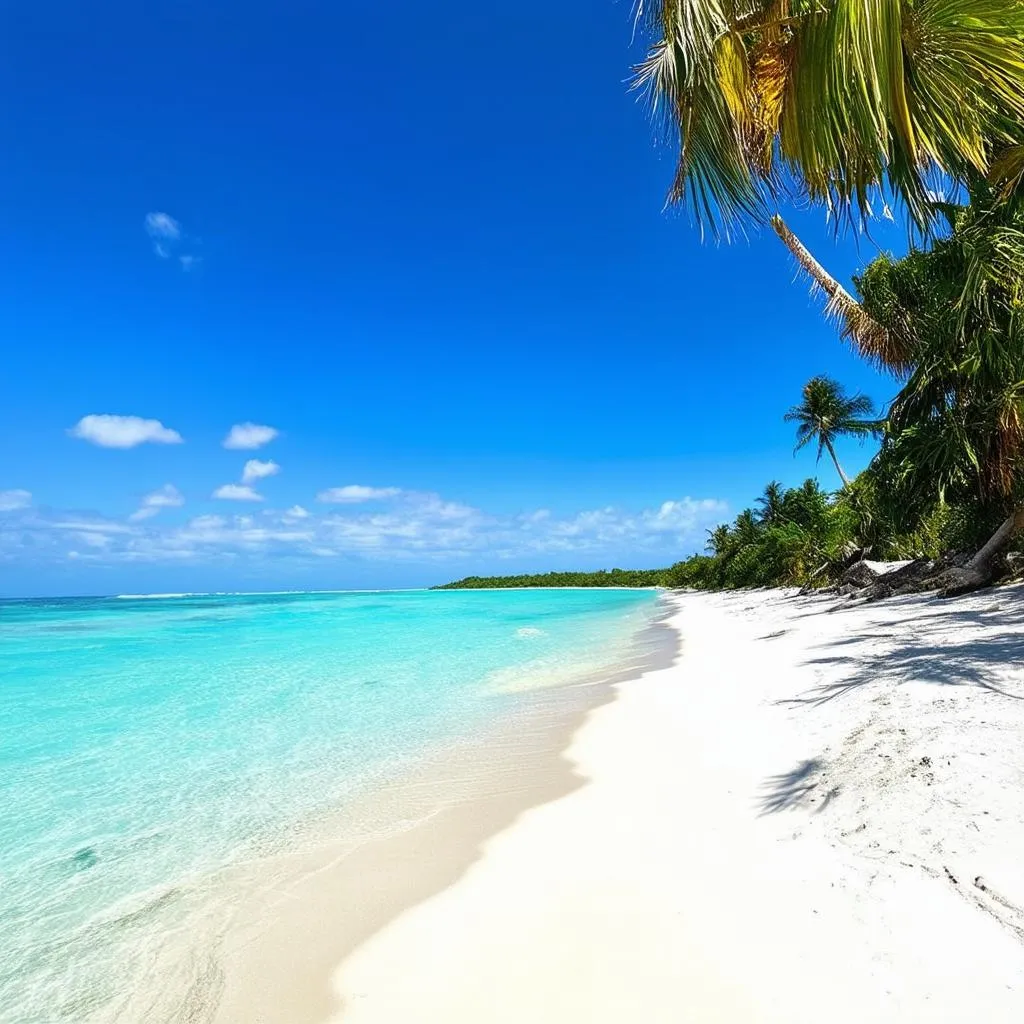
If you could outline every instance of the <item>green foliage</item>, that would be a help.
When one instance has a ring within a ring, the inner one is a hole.
[[[759,511],[744,510],[733,523],[709,531],[708,554],[695,555],[666,570],[666,586],[702,589],[733,589],[751,587],[826,585],[836,580],[848,558],[859,549],[870,548],[872,557],[883,560],[934,557],[944,551],[974,549],[978,533],[973,515],[937,502],[909,526],[897,518],[875,476],[869,469],[837,493],[824,492],[815,480],[808,480],[798,488],[783,490],[773,481],[758,500]]]
[[[741,512],[731,526],[721,526],[709,533],[709,555],[697,555],[668,569],[670,585],[710,589],[789,585],[803,583],[817,567],[832,558],[832,550],[841,547],[842,539],[835,528],[837,522],[832,501],[815,480],[807,480],[801,487],[785,490],[775,481],[771,482],[758,502],[759,510],[748,509]]]
[[[973,184],[968,206],[941,205],[950,225],[949,234],[925,249],[914,248],[902,259],[880,256],[855,281],[866,312],[900,340],[909,357],[906,378],[890,409],[881,453],[874,472],[908,515],[919,519],[938,501],[976,506],[982,520],[1002,519],[1024,496],[1024,197],[1004,194],[980,179]]]
[[[936,212],[928,193],[937,172],[962,183],[973,173],[986,173],[992,153],[1004,151],[1005,175],[1013,175],[1022,161],[1014,156],[1024,118],[1023,4],[1006,0],[654,0],[639,6],[640,25],[652,41],[646,60],[636,69],[636,85],[649,96],[654,115],[679,147],[679,161],[670,199],[687,200],[700,222],[714,227],[749,218],[764,219],[780,198],[794,195],[825,205],[834,212],[867,219],[883,192],[899,201],[919,227],[928,224]]]
[[[669,570],[662,569],[642,570],[625,570],[616,568],[611,570],[601,570],[594,572],[550,572],[545,574],[486,577],[473,576],[433,588],[438,590],[451,589],[484,589],[538,587],[646,587],[669,586],[666,575]]]
[[[863,418],[874,416],[874,404],[868,397],[860,394],[849,396],[838,382],[825,376],[816,376],[805,384],[801,402],[785,413],[784,420],[797,423],[797,451],[815,442],[817,446],[817,458],[819,462],[824,451],[828,452],[843,483],[849,482],[834,451],[834,442],[841,436],[868,437],[879,430],[877,421]]]

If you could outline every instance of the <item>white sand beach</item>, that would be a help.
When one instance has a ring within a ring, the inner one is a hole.
[[[463,801],[384,847],[359,850],[365,887],[343,866],[347,886],[306,878],[306,904],[296,896],[289,932],[263,942],[262,969],[228,970],[228,995],[245,988],[248,999],[227,999],[217,1020],[325,1020],[358,1024],[424,1024],[666,1022],[1021,1021],[1024,1009],[1024,588],[1016,585],[945,603],[926,595],[857,607],[774,592],[670,596],[683,650],[675,665],[617,685],[616,699],[589,712],[561,759],[535,748],[502,763],[502,813]],[[324,943],[323,935],[346,930],[345,896],[359,890],[361,930],[358,943]],[[373,907],[387,901],[392,878],[411,895],[407,905],[374,918]],[[274,969],[285,935],[289,934],[288,970]],[[410,875],[435,876],[424,886],[409,885]],[[326,973],[333,949],[345,955]],[[577,778],[565,785],[566,758]]]
[[[682,597],[673,624],[683,633],[683,656],[675,667],[620,686],[617,701],[593,712],[566,755],[588,785],[528,813],[485,845],[484,855],[455,885],[399,917],[340,965],[333,979],[339,1007],[334,1020],[360,1022],[865,1021],[1020,1021],[1024,1004],[1024,639],[1021,588],[1006,588],[950,604],[923,597],[825,613],[829,604],[770,593]]]

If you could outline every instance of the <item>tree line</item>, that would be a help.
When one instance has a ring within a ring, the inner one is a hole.
[[[482,589],[544,587],[646,587],[669,586],[667,569],[630,570],[614,569],[589,572],[555,572],[488,577],[472,576],[431,589],[437,590],[456,589]]]

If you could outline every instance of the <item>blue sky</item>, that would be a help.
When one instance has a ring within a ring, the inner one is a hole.
[[[25,6],[8,16],[0,88],[18,99],[4,110],[1,332],[4,340],[0,433],[0,595],[426,585],[469,573],[666,564],[702,546],[705,528],[749,503],[771,477],[794,483],[816,471],[813,453],[792,457],[792,428],[781,421],[807,377],[824,371],[880,400],[894,390],[842,346],[771,231],[728,246],[702,240],[685,215],[661,208],[674,163],[625,84],[633,60],[629,4],[572,0],[553,5],[256,3],[174,3]],[[788,221],[837,276],[845,277],[875,254],[874,242],[836,241],[820,212],[785,210]],[[256,448],[224,447],[230,428],[250,423],[276,431]],[[854,444],[840,449],[849,470],[863,466],[871,452]],[[87,419],[91,416],[133,417],[159,425]]]

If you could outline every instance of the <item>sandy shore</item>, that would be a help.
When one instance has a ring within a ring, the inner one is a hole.
[[[496,750],[490,785],[464,795],[412,830],[339,858],[327,873],[310,873],[278,903],[276,916],[229,952],[219,1022],[328,1021],[380,1024],[603,1022],[1021,1021],[1024,1006],[1024,590],[1013,586],[945,604],[923,596],[856,608],[768,593],[672,597],[683,653],[674,665],[616,685],[616,699],[554,719],[528,742]]]
[[[406,910],[455,884],[481,855],[487,841],[510,826],[527,809],[557,801],[586,784],[564,753],[590,713],[616,698],[615,685],[672,665],[678,655],[678,633],[666,624],[668,607],[634,641],[622,660],[573,684],[518,692],[514,710],[471,739],[438,748],[328,821],[321,823],[322,840],[302,843],[293,854],[257,860],[235,876],[215,903],[233,907],[226,930],[221,916],[201,935],[191,934],[185,952],[176,958],[187,978],[172,981],[170,1018],[231,1024],[318,1024],[335,1016],[343,1004],[333,989],[333,972],[356,948]],[[142,993],[133,1017],[155,1017],[149,993]],[[191,990],[183,1006],[179,992]]]

